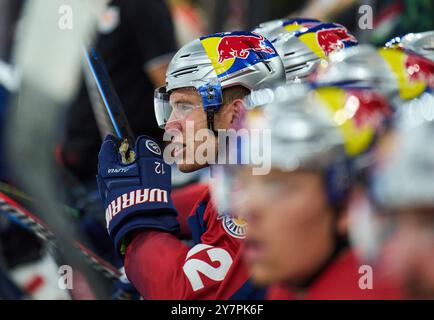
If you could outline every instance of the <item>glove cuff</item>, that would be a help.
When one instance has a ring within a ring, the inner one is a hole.
[[[168,210],[174,210],[169,213],[167,208],[163,210],[166,215],[162,215],[163,208],[162,210],[155,210],[151,212],[148,211],[139,213],[132,216],[125,217],[123,221],[115,228],[109,231],[110,235],[114,242],[115,248],[115,252],[117,253],[121,252],[122,242],[129,232],[141,229],[149,229],[158,230],[174,234],[178,233],[180,230],[180,226],[176,216],[176,212],[173,208]]]

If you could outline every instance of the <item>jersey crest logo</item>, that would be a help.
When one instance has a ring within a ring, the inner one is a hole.
[[[225,231],[231,236],[239,239],[243,239],[246,237],[247,223],[244,219],[242,219],[225,215],[219,217],[217,218],[222,220],[222,225]]]

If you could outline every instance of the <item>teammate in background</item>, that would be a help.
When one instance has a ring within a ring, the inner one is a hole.
[[[433,61],[434,61],[434,30],[429,31],[418,33],[410,33],[404,36],[400,37],[396,37],[392,39],[385,44],[386,47],[393,48],[397,47],[408,51],[413,52]]]
[[[343,49],[358,45],[357,39],[352,35],[348,31],[344,26],[333,23],[323,23],[318,20],[312,19],[298,19],[292,19],[271,21],[262,24],[252,31],[262,35],[272,42],[283,62],[285,68],[286,78],[288,82],[306,82],[321,62],[327,60],[327,57],[332,53],[338,52]]]
[[[382,262],[398,283],[402,284],[409,299],[434,299],[434,162],[434,150],[431,146],[434,135],[434,126],[430,119],[422,109],[434,108],[434,95],[418,98],[412,102],[413,111],[411,117],[404,116],[399,119],[394,139],[391,155],[373,175],[369,193],[375,214],[376,227],[383,231],[382,234],[390,234],[384,239],[378,239],[377,245],[382,245]],[[421,108],[415,108],[419,104]]]
[[[373,86],[385,94],[395,110],[392,126],[376,145],[374,170],[366,171],[351,199],[350,233],[355,249],[367,259],[374,260],[388,271],[394,282],[405,288],[407,296],[411,298],[432,298],[432,254],[428,248],[430,240],[420,242],[423,237],[429,238],[429,232],[425,232],[425,228],[419,228],[417,224],[429,226],[431,203],[425,200],[430,197],[431,162],[428,145],[431,136],[429,111],[434,107],[434,101],[432,93],[434,81],[434,60],[431,52],[433,32],[427,32],[418,34],[410,34],[400,38],[396,38],[386,44],[388,48],[378,50],[372,47],[360,46],[330,57],[330,64],[325,68],[319,70],[318,82],[343,82],[353,86]],[[422,247],[423,242],[427,247]]]
[[[180,229],[171,197],[170,167],[163,162],[162,151],[156,142],[150,138],[143,136],[137,140],[135,148],[136,160],[127,166],[121,162],[117,144],[113,137],[108,137],[102,145],[99,157],[98,180],[101,196],[106,208],[107,227],[118,251],[125,254],[125,267],[127,276],[145,299],[230,299],[263,298],[263,291],[253,287],[249,280],[250,275],[241,258],[241,246],[245,232],[245,223],[237,218],[220,215],[215,208],[207,188],[198,198],[188,220],[195,244],[191,249],[173,235]],[[188,161],[191,154],[198,154],[199,147],[205,142],[213,156],[218,156],[217,148],[224,147],[216,137],[217,130],[226,130],[237,127],[245,111],[244,97],[252,90],[283,82],[285,78],[282,62],[271,43],[262,36],[247,32],[232,32],[206,36],[188,43],[179,50],[170,63],[166,77],[166,86],[157,90],[155,95],[157,120],[171,137],[172,155],[176,158],[179,169],[184,172],[191,172],[210,164],[194,157]],[[186,139],[192,128],[192,134],[207,133],[198,140]]]
[[[389,107],[384,97],[370,90],[362,89],[343,90],[338,87],[323,87],[309,93],[302,89],[293,87],[282,101],[273,102],[261,109],[250,111],[247,116],[247,127],[271,131],[271,172],[266,175],[252,175],[250,166],[238,166],[226,176],[237,177],[228,184],[234,199],[242,199],[235,202],[234,212],[245,218],[249,226],[244,247],[244,256],[251,270],[254,282],[260,285],[275,285],[268,290],[268,299],[391,299],[400,298],[399,291],[389,287],[379,271],[375,268],[375,283],[372,289],[363,288],[360,279],[359,267],[364,265],[348,244],[348,223],[347,200],[354,182],[354,173],[371,148],[389,112]],[[252,142],[252,149],[262,147]]]
[[[419,96],[426,91],[434,87],[434,62],[420,55],[410,51],[406,51],[396,48],[381,48],[379,49],[369,45],[359,45],[359,46],[346,49],[330,55],[327,63],[318,67],[317,71],[312,77],[313,81],[318,85],[331,84],[339,84],[349,87],[369,87],[379,91],[388,98],[392,105],[398,112],[402,111],[399,107],[403,101],[409,101]]]
[[[408,34],[400,38],[394,38],[385,45],[390,48],[402,48],[404,58],[403,79],[410,79],[405,87],[400,80],[401,96],[410,96],[411,100],[399,100],[396,106],[398,112],[394,128],[381,144],[377,157],[379,165],[372,172],[368,172],[365,182],[358,192],[358,201],[355,206],[364,207],[364,216],[352,229],[353,238],[360,240],[355,245],[368,256],[375,256],[389,272],[396,282],[400,284],[405,290],[406,297],[413,299],[434,299],[434,271],[432,248],[434,244],[433,237],[433,204],[432,200],[433,188],[432,184],[434,172],[432,159],[433,155],[429,147],[434,133],[431,118],[426,111],[434,108],[434,100],[432,92],[434,69],[434,65],[417,56],[420,55],[433,62],[432,48],[434,36],[432,31]],[[416,97],[410,95],[408,91],[413,88],[419,88]],[[375,232],[368,235],[362,231],[367,226]],[[426,81],[426,85],[422,87],[420,81]]]

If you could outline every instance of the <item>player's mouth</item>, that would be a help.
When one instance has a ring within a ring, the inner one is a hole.
[[[173,149],[172,150],[172,154],[170,155],[176,159],[182,159],[185,151],[186,149],[186,145],[183,141],[182,137],[174,137],[170,143]]]

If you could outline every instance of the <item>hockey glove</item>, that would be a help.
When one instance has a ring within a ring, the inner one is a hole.
[[[119,143],[115,137],[108,135],[104,141],[99,154],[99,158],[97,179],[100,195],[104,204],[108,231],[115,245],[116,252],[124,251],[123,241],[129,232],[140,229],[155,229],[175,233],[179,231],[179,224],[176,218],[177,213],[174,207],[170,196],[171,190],[171,168],[163,160],[160,146],[151,138],[143,135],[138,138],[134,149],[135,157],[131,163],[127,164],[124,153],[120,152]]]

